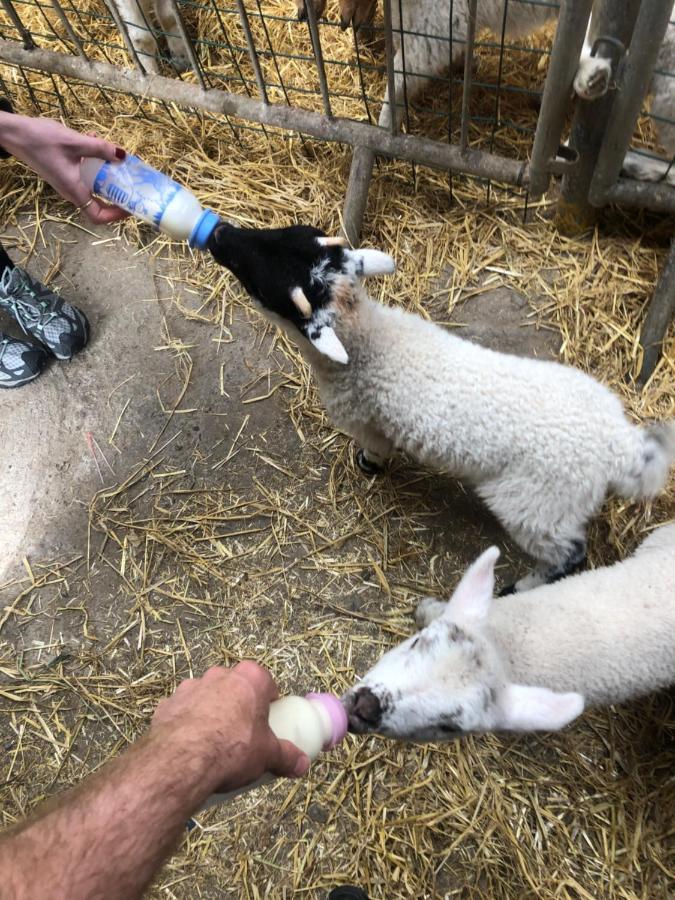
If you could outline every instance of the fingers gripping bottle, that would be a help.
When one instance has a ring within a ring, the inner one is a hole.
[[[269,718],[269,726],[277,738],[292,742],[313,761],[323,751],[330,750],[339,744],[347,734],[348,721],[346,711],[338,698],[329,694],[321,693],[309,693],[306,697],[290,696],[275,701],[270,705]],[[205,803],[205,808],[224,802],[273,780],[275,776],[271,774],[266,774],[256,781],[239,789],[223,794],[215,794]]]
[[[93,158],[83,158],[80,168],[82,180],[92,193],[125,210],[176,240],[188,240],[190,246],[199,249],[205,249],[212,233],[220,219],[212,210],[204,209],[192,193],[162,173],[149,166],[137,157],[128,154],[123,162],[114,162]]]

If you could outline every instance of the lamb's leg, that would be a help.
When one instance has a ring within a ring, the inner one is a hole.
[[[359,434],[357,438],[362,445],[358,450],[356,456],[357,466],[368,476],[380,474],[393,451],[393,444],[380,433],[374,429],[367,427],[359,429]]]
[[[431,597],[426,597],[420,601],[415,612],[415,618],[417,626],[420,630],[424,628],[442,615],[447,606],[447,602],[438,600]]]
[[[595,100],[605,95],[609,89],[612,70],[611,60],[591,55],[592,47],[595,36],[593,29],[593,20],[591,16],[587,30],[574,83],[575,93],[581,98],[587,100]]]
[[[130,39],[140,59],[141,63],[146,71],[155,74],[160,72],[156,56],[158,49],[155,38],[150,26],[149,0],[114,0],[120,14],[128,29]]]
[[[605,492],[599,482],[592,491],[588,485],[575,492],[571,484],[545,478],[544,472],[536,482],[531,475],[514,473],[500,476],[478,486],[477,491],[517,545],[537,561],[536,566],[527,575],[503,590],[501,594],[527,590],[542,584],[551,583],[574,572],[583,564],[586,554],[586,525],[601,505]]]
[[[167,0],[156,0],[156,14],[162,30],[165,35],[173,67],[179,72],[187,71],[190,67],[189,59],[174,11]]]
[[[584,536],[571,538],[568,542],[564,542],[557,548],[557,552],[553,552],[546,541],[548,559],[539,561],[535,567],[526,575],[514,583],[503,588],[498,594],[502,596],[515,592],[522,592],[544,584],[550,584],[576,572],[582,568],[586,558],[586,542]],[[528,543],[527,552],[535,556],[539,555],[531,541],[524,542],[518,541],[522,545]],[[514,539],[519,540],[514,533]],[[539,553],[544,552],[542,548]]]

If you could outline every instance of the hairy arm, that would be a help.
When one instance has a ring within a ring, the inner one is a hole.
[[[153,875],[178,842],[190,815],[214,792],[227,792],[255,780],[267,771],[288,776],[305,774],[310,761],[293,744],[277,740],[266,723],[270,701],[277,696],[271,676],[253,663],[243,663],[233,669],[211,668],[203,678],[182,683],[174,696],[162,702],[156,712],[149,733],[118,758],[72,790],[50,802],[34,818],[0,837],[0,897],[80,900],[129,900],[140,897]]]

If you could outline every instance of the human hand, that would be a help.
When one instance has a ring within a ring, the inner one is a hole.
[[[83,213],[95,224],[110,224],[125,217],[129,214],[117,207],[105,205],[92,197],[89,188],[81,181],[80,164],[83,157],[95,157],[111,161],[124,159],[126,152],[112,143],[90,135],[84,135],[49,118],[35,118],[2,112],[0,116],[0,144],[10,153],[23,162],[48,183],[63,197],[82,209]]]
[[[277,739],[268,725],[269,704],[279,695],[270,673],[252,661],[245,661],[232,668],[212,667],[200,678],[183,681],[172,696],[161,701],[153,714],[150,734],[164,730],[168,740],[179,740],[183,737],[207,756],[213,780],[213,792],[224,793],[245,786],[268,772],[278,776],[297,777],[307,773],[310,759],[292,743]]]

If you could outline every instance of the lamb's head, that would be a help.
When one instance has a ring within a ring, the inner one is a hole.
[[[547,689],[509,683],[500,651],[488,632],[486,624],[494,589],[494,565],[500,551],[492,546],[467,570],[447,605],[431,600],[423,601],[418,612],[422,630],[387,653],[343,699],[349,716],[350,730],[359,733],[372,732],[395,738],[417,741],[444,741],[467,734],[501,730],[555,730],[565,726],[582,712],[584,703],[580,694],[556,693]]]
[[[348,249],[343,238],[329,237],[318,229],[307,226],[295,226],[278,229],[258,229],[238,228],[224,222],[215,229],[208,246],[215,260],[232,271],[263,311],[265,315],[293,335],[302,335],[321,353],[338,363],[347,364],[348,355],[335,330],[336,321],[344,310],[358,302],[360,280],[371,275],[394,272],[394,259],[381,251],[367,249],[355,251]]]

